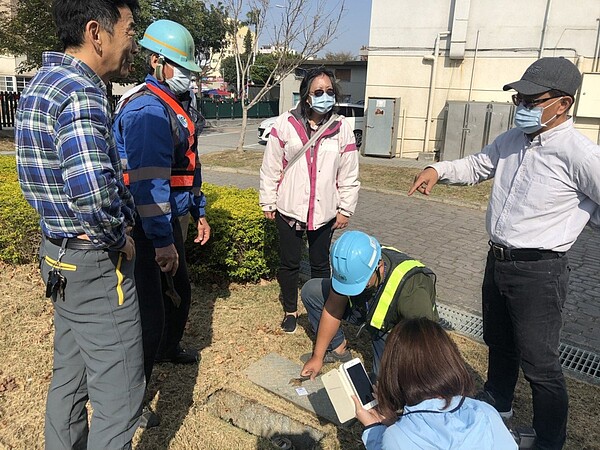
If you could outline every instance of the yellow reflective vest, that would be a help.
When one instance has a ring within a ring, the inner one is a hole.
[[[386,271],[382,286],[374,297],[369,301],[366,324],[375,329],[383,331],[390,331],[401,319],[408,318],[426,317],[437,321],[439,317],[436,305],[435,274],[422,263],[391,247],[382,247],[382,258],[385,264]]]

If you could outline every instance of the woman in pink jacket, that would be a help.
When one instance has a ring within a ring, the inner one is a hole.
[[[342,116],[330,123],[319,138],[297,159],[283,172],[287,165],[317,131],[324,126],[334,112],[335,105],[341,94],[332,72],[320,66],[307,72],[300,85],[300,100],[296,108],[279,116],[274,124],[267,143],[260,173],[260,205],[266,217],[276,221],[280,243],[280,265],[278,275],[284,311],[284,317],[281,326],[286,333],[294,333],[297,321],[298,284],[303,235],[307,235],[312,278],[330,278],[329,251],[333,230],[346,228],[356,206],[360,184],[358,177],[358,153],[352,129]]]

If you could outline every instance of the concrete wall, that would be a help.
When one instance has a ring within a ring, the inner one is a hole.
[[[395,154],[416,158],[421,151],[431,152],[441,147],[444,129],[444,107],[447,100],[460,100],[510,102],[511,92],[502,92],[502,86],[520,78],[525,69],[540,56],[563,56],[576,63],[582,72],[589,72],[598,66],[598,41],[600,21],[600,1],[596,0],[504,0],[500,3],[496,0],[373,0],[368,57],[366,97],[401,97],[402,109],[406,117],[404,130],[400,129],[403,122],[398,118],[399,135]],[[577,118],[577,127],[593,141],[600,142],[600,119]],[[435,80],[432,79],[436,38],[439,45]],[[426,128],[430,101],[429,140]],[[404,146],[400,149],[401,135],[404,134]],[[453,54],[457,59],[450,59],[451,49]],[[450,31],[447,36],[437,34]]]

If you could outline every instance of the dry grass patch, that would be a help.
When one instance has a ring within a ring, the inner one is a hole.
[[[194,287],[191,313],[183,344],[201,350],[200,366],[175,366],[168,364],[157,366],[150,387],[153,407],[163,420],[160,427],[146,431],[139,430],[135,437],[135,449],[181,449],[248,450],[273,448],[268,440],[251,435],[209,414],[204,405],[210,395],[220,389],[227,389],[263,404],[300,422],[323,431],[326,435],[321,444],[321,449],[363,449],[360,438],[362,427],[358,424],[342,429],[338,429],[290,403],[252,384],[244,375],[245,369],[253,362],[274,351],[294,361],[311,349],[311,335],[305,313],[300,317],[298,331],[292,335],[283,334],[279,328],[282,312],[278,299],[278,288],[276,282],[263,282],[256,285],[233,284],[220,286]],[[52,304],[43,297],[43,286],[36,265],[14,267],[0,264],[0,294],[4,300],[0,306],[0,449],[43,449],[43,428],[46,391],[50,380],[52,359]],[[571,404],[567,450],[599,449],[600,388],[568,379]],[[486,353],[484,346],[462,336],[453,335],[480,385],[485,373]],[[531,419],[529,388],[520,379],[516,399],[514,424],[527,425]],[[370,365],[370,346],[365,342],[364,335],[357,341],[355,327],[348,327],[348,338],[353,351]]]
[[[10,137],[0,136],[0,151],[14,151],[15,147],[14,138]]]
[[[412,184],[415,176],[421,170],[413,168],[382,166],[368,163],[360,165],[360,179],[363,186],[374,189],[394,192],[404,194],[408,191]],[[451,186],[439,185],[434,188],[431,198],[449,202],[456,202],[475,208],[485,208],[488,202],[491,188],[491,180],[474,186]],[[229,151],[210,153],[200,156],[204,167],[225,167],[235,169],[241,169],[258,174],[262,162],[263,152],[249,151],[244,152]]]

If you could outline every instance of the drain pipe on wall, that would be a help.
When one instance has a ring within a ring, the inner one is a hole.
[[[592,65],[592,71],[594,72],[598,72],[599,70],[598,60],[600,52],[600,18],[599,18],[595,20],[598,22],[596,43]]]
[[[480,30],[477,30],[475,49],[474,53],[473,62],[470,81],[469,88],[468,96],[468,100],[466,101],[471,102],[473,83],[474,75],[476,63],[477,62],[478,50],[479,42]]]
[[[402,108],[402,128],[401,135],[400,152],[399,157],[403,159],[403,153],[405,136],[405,132],[406,112],[406,108]]]
[[[423,60],[432,61],[432,66],[431,79],[429,89],[429,97],[426,118],[423,152],[427,152],[430,138],[430,132],[432,117],[432,113],[434,97],[436,85],[437,64],[440,42],[441,37],[446,37],[450,34],[449,30],[444,32],[439,32],[436,37],[434,47],[433,55],[424,55]]]
[[[548,20],[551,8],[552,2],[552,0],[547,0],[547,4],[544,19],[542,31],[541,36],[541,40],[539,49],[538,54],[538,59],[542,57],[542,55],[544,48],[548,25]]]

